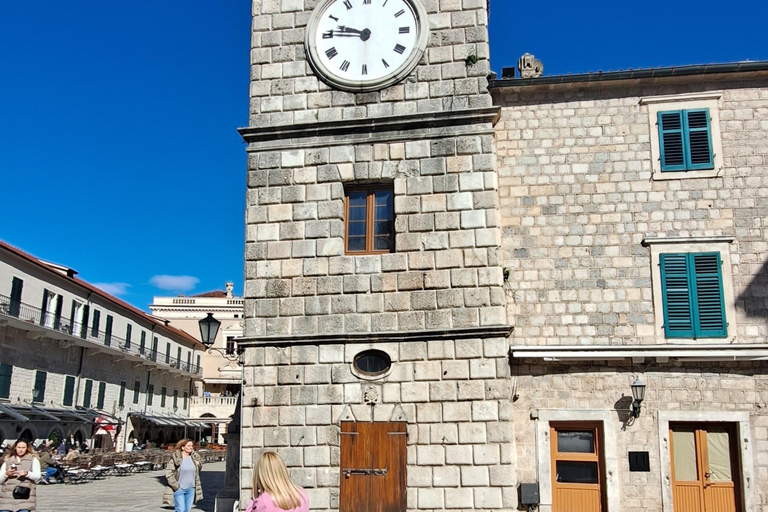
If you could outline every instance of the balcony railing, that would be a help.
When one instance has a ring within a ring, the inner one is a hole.
[[[16,318],[24,322],[92,342],[96,342],[99,345],[114,348],[125,354],[139,357],[155,363],[174,368],[194,374],[202,374],[202,368],[195,364],[183,362],[169,355],[166,359],[166,354],[143,347],[134,341],[130,342],[114,334],[103,331],[93,331],[92,327],[78,322],[70,322],[70,320],[22,302],[13,300],[8,296],[0,295],[0,315],[5,315]]]
[[[236,405],[237,400],[236,396],[232,397],[216,396],[206,397],[202,397],[196,396],[191,398],[193,405],[212,405],[210,406],[223,405],[232,406]]]

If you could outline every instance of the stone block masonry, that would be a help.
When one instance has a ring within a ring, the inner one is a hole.
[[[512,431],[511,383],[507,359],[508,341],[502,337],[403,342],[381,342],[336,344],[332,342],[307,345],[251,347],[247,350],[243,392],[243,455],[242,468],[243,500],[250,496],[253,464],[261,450],[271,449],[281,454],[289,467],[293,479],[307,490],[313,510],[333,510],[339,507],[340,421],[407,421],[407,505],[409,510],[482,509],[514,509],[517,503],[513,461],[515,452]],[[370,348],[386,351],[393,361],[391,374],[377,381],[366,381],[353,376],[350,367],[356,353]]]

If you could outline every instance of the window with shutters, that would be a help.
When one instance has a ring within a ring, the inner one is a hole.
[[[20,312],[22,295],[23,289],[23,280],[17,277],[13,277],[11,291],[9,308],[8,311],[11,316],[18,317]]]
[[[125,405],[125,399],[127,384],[125,381],[121,381],[120,384],[120,388],[118,406],[120,407],[124,407]]]
[[[126,329],[125,348],[128,349],[131,347],[132,329],[132,325],[128,323]]]
[[[166,405],[167,392],[167,388],[166,387],[162,387],[161,390],[161,406],[163,409]]]
[[[83,408],[90,408],[91,406],[92,393],[93,385],[93,381],[88,378],[85,382],[83,397]]]
[[[100,382],[99,385],[97,399],[97,409],[103,409],[105,404],[106,384],[105,382]]]
[[[113,318],[111,315],[107,315],[106,321],[105,334],[104,342],[106,346],[110,346],[111,344],[113,324]]]
[[[392,186],[382,185],[362,188],[350,188],[345,191],[345,243],[346,253],[351,255],[366,254],[377,254],[394,252],[395,243],[394,220],[394,192]]]
[[[35,381],[33,389],[33,402],[39,403],[43,403],[45,399],[45,390],[47,378],[47,372],[37,370],[35,376]]]
[[[184,392],[183,395],[183,409],[186,410],[187,410],[188,404],[188,392]]]
[[[715,177],[722,168],[722,149],[719,125],[718,101],[723,94],[715,90],[714,92],[643,98],[640,104],[647,104],[651,129],[651,146],[653,177],[654,180]]]
[[[148,387],[147,392],[147,405],[151,406],[153,405],[154,395],[154,385],[150,384]]]
[[[95,309],[94,308],[93,315],[91,333],[91,337],[99,337],[100,321],[100,311]]]
[[[133,400],[133,404],[138,404],[139,402],[140,388],[140,383],[139,381],[135,381],[134,386]]]
[[[174,411],[178,409],[178,390],[174,390],[173,395],[173,407]]]
[[[662,339],[673,340],[723,339],[736,332],[733,323],[735,317],[733,284],[731,274],[728,242],[720,243],[663,243],[651,245],[654,312],[657,336]]]
[[[65,381],[64,393],[63,400],[63,405],[70,407],[74,404],[74,401],[75,376],[66,376]]]
[[[0,364],[0,399],[10,399],[10,389],[11,383],[13,366],[5,364]]]
[[[140,338],[139,353],[142,355],[146,354],[145,353],[146,341],[146,332],[142,330]]]

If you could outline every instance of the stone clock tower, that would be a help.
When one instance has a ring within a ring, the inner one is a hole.
[[[263,450],[280,452],[295,482],[306,489],[312,509],[348,512],[461,509],[514,509],[517,504],[512,484],[508,336],[500,245],[498,182],[493,124],[497,114],[487,89],[488,63],[487,0],[254,0],[253,5],[250,123],[240,131],[248,145],[248,169],[245,306],[246,325],[241,478],[243,507],[251,495],[254,468]]]

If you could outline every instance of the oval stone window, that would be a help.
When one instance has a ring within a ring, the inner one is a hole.
[[[391,359],[387,353],[379,350],[366,350],[356,355],[354,359],[354,368],[363,375],[368,376],[377,376],[385,373],[391,368]]]

